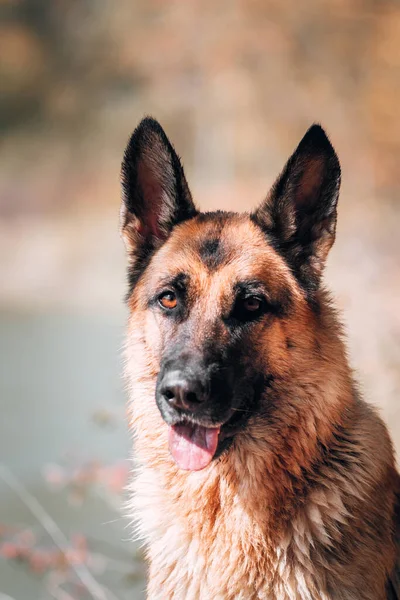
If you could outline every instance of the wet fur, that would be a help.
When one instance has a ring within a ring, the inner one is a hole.
[[[334,236],[334,224],[313,223],[314,235],[297,237],[296,244],[288,245],[291,208],[281,191],[279,197],[285,206],[285,219],[269,210],[271,198],[253,215],[229,213],[197,214],[185,183],[180,192],[186,194],[186,211],[177,218],[175,210],[163,213],[160,227],[153,222],[144,234],[142,213],[136,213],[131,190],[125,198],[122,211],[122,226],[133,275],[128,301],[130,311],[124,368],[129,392],[129,420],[134,436],[135,472],[132,487],[132,510],[139,536],[145,541],[149,566],[148,597],[152,600],[218,599],[319,600],[386,600],[387,581],[395,560],[394,509],[398,480],[390,440],[386,428],[373,409],[359,397],[346,356],[341,328],[329,297],[320,282],[323,265]],[[208,338],[223,345],[226,329],[219,320],[231,301],[232,282],[248,277],[266,281],[272,305],[277,308],[244,337],[241,360],[267,377],[257,402],[238,409],[248,412],[242,429],[235,435],[229,448],[201,472],[184,472],[175,465],[168,450],[167,427],[155,403],[155,387],[162,357],[181,325],[166,322],[149,307],[150,297],[165,275],[190,273],[192,335],[188,346],[201,347]],[[125,156],[125,194],[129,175]],[[172,165],[183,178],[179,161]],[[166,190],[160,188],[155,195],[160,199]],[[302,188],[306,195],[313,182]]]

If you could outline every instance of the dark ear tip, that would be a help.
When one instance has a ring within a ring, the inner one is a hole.
[[[165,138],[165,133],[159,122],[150,116],[147,116],[142,119],[133,132],[131,136],[128,144],[128,148],[134,146],[142,140],[148,140],[152,133],[153,133],[160,137]]]
[[[135,132],[144,131],[151,131],[158,132],[163,131],[163,130],[160,124],[157,120],[152,117],[148,115],[142,119],[136,128],[134,134]]]
[[[312,135],[316,137],[326,138],[328,136],[327,135],[320,123],[313,123],[309,128],[306,133],[306,135],[308,134]]]
[[[310,149],[315,151],[324,152],[328,154],[335,155],[334,149],[325,131],[321,125],[317,123],[315,123],[308,129],[301,141],[299,146],[306,147]]]
[[[171,145],[162,127],[159,122],[150,116],[147,116],[142,119],[133,132],[130,137],[124,153],[124,157],[122,165],[122,174],[126,176],[126,171],[134,165],[138,157],[146,147],[151,148],[158,139],[164,147],[168,148],[171,153]]]

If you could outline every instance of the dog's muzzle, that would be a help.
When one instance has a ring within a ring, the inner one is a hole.
[[[211,461],[216,453],[220,439],[220,432],[223,425],[232,415],[233,390],[232,386],[233,374],[227,369],[216,363],[205,365],[203,361],[186,356],[182,356],[178,359],[165,361],[160,371],[157,383],[156,394],[157,405],[165,421],[169,426],[169,448],[174,459],[180,468],[188,470],[199,470],[207,466]]]

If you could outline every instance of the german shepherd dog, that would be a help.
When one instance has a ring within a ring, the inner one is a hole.
[[[129,263],[129,320],[126,349],[126,377],[130,393],[129,418],[134,437],[134,455],[137,465],[133,483],[132,512],[139,521],[138,530],[146,542],[149,565],[148,599],[155,600],[383,600],[396,597],[392,575],[396,559],[396,503],[398,480],[390,437],[380,417],[360,398],[346,355],[341,326],[321,278],[328,253],[334,241],[340,180],[339,160],[323,129],[315,124],[308,130],[262,204],[253,213],[217,212],[200,213],[195,207],[180,160],[159,123],[146,117],[133,133],[123,157],[121,227]]]

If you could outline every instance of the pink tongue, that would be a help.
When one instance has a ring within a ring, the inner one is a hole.
[[[199,425],[189,424],[179,424],[174,426],[169,426],[169,449],[176,463],[181,469],[195,471],[205,468],[211,461],[217,449],[220,428],[207,428]]]

